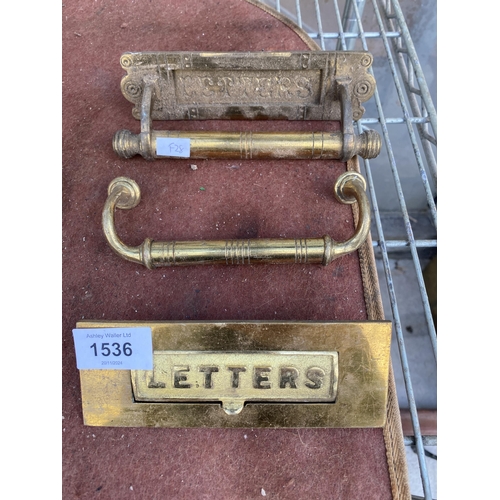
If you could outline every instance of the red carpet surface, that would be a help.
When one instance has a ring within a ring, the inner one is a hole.
[[[333,184],[347,166],[336,161],[169,160],[147,161],[140,157],[121,159],[112,151],[112,137],[118,129],[140,130],[140,123],[131,116],[132,106],[121,94],[120,81],[124,73],[119,64],[121,54],[128,51],[277,51],[310,50],[294,30],[263,10],[243,0],[174,1],[66,0],[63,7],[63,246],[63,499],[104,499],[251,499],[255,498],[310,499],[393,499],[382,429],[227,429],[100,428],[83,426],[78,369],[76,365],[72,332],[78,320],[367,320],[358,253],[345,256],[327,267],[312,265],[280,265],[172,267],[152,270],[123,260],[111,251],[102,232],[101,215],[110,181],[119,176],[131,177],[140,185],[143,200],[134,210],[117,212],[116,221],[119,236],[129,245],[139,245],[146,237],[162,240],[332,236],[336,240],[345,240],[353,234],[352,208],[338,203],[333,196]],[[153,122],[153,128],[192,130],[337,130],[339,124],[328,122]]]

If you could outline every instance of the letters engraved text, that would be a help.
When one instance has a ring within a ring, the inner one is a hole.
[[[198,71],[190,72],[177,72],[175,79],[176,83],[176,96],[179,103],[193,102],[211,104],[220,104],[224,103],[245,104],[268,102],[284,102],[304,104],[316,103],[319,99],[320,81],[320,71],[314,71],[260,71],[254,75],[250,72],[217,72],[217,75]]]
[[[263,352],[249,352],[155,351],[153,359],[154,369],[150,371],[132,371],[132,380],[136,401],[222,401],[224,406],[230,404],[238,406],[240,412],[245,401],[334,402],[336,398],[338,378],[338,352],[269,351]]]

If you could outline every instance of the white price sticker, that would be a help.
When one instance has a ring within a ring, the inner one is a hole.
[[[156,154],[159,156],[166,156],[173,157],[190,158],[190,139],[186,138],[156,137]]]
[[[153,370],[153,362],[152,333],[150,327],[131,327],[129,328],[89,328],[73,329],[73,333],[78,369],[109,369],[144,370]]]

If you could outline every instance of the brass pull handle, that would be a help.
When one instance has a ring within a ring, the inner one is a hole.
[[[142,92],[140,112],[141,122],[141,133],[134,134],[128,130],[120,130],[115,133],[113,140],[113,149],[121,158],[130,158],[138,154],[149,160],[170,157],[158,154],[159,139],[190,139],[190,159],[208,159],[212,158],[229,159],[335,159],[345,162],[357,155],[369,159],[377,157],[381,149],[381,137],[376,131],[368,130],[358,135],[354,133],[353,120],[353,109],[349,89],[349,81],[344,78],[337,82],[340,99],[340,110],[342,122],[342,132],[283,132],[273,133],[269,132],[257,133],[252,132],[160,131],[152,130],[152,110],[154,106],[155,86],[153,80],[146,83]]]
[[[113,180],[108,187],[108,196],[103,210],[102,219],[104,233],[111,248],[119,255],[129,261],[145,265],[149,269],[166,266],[200,264],[298,263],[303,264],[328,264],[334,259],[357,250],[365,240],[370,228],[370,210],[368,198],[365,192],[366,186],[364,178],[356,172],[344,172],[337,180],[334,187],[334,195],[341,203],[350,204],[357,202],[359,207],[359,220],[354,235],[346,242],[337,242],[327,235],[321,238],[287,239],[267,239],[157,242],[147,237],[139,247],[131,247],[123,243],[117,234],[114,222],[115,208],[126,209],[134,208],[140,201],[140,190],[135,181],[125,177],[120,177]]]
[[[377,157],[381,148],[381,140],[379,134],[372,130],[368,130],[358,135],[352,135],[352,143],[347,154],[346,140],[343,132],[283,132],[279,133],[183,131],[161,131],[151,130],[146,149],[141,142],[142,134],[134,134],[128,130],[121,130],[116,132],[113,141],[113,149],[121,158],[129,158],[139,154],[148,159],[169,158],[157,154],[157,139],[174,139],[181,138],[190,140],[190,153],[189,158],[194,159],[306,159],[332,159],[346,161],[356,155],[369,159]]]

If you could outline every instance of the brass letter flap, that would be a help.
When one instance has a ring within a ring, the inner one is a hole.
[[[151,52],[123,54],[120,61],[127,74],[122,80],[121,89],[124,96],[134,104],[133,116],[141,121],[141,131],[138,135],[124,129],[115,133],[112,146],[119,156],[126,158],[139,154],[148,159],[168,157],[243,159],[287,158],[292,159],[337,159],[345,162],[357,154],[365,158],[374,158],[379,154],[381,146],[380,136],[375,131],[367,130],[359,135],[354,133],[353,120],[359,120],[365,111],[361,104],[372,96],[375,90],[375,80],[368,70],[374,58],[367,52],[312,51],[306,52],[211,53],[207,52]],[[279,133],[154,131],[151,125],[152,120],[212,120],[216,119],[326,120],[343,122],[341,132],[283,132]],[[190,143],[189,157],[160,151],[159,143],[168,139],[188,139]]]

